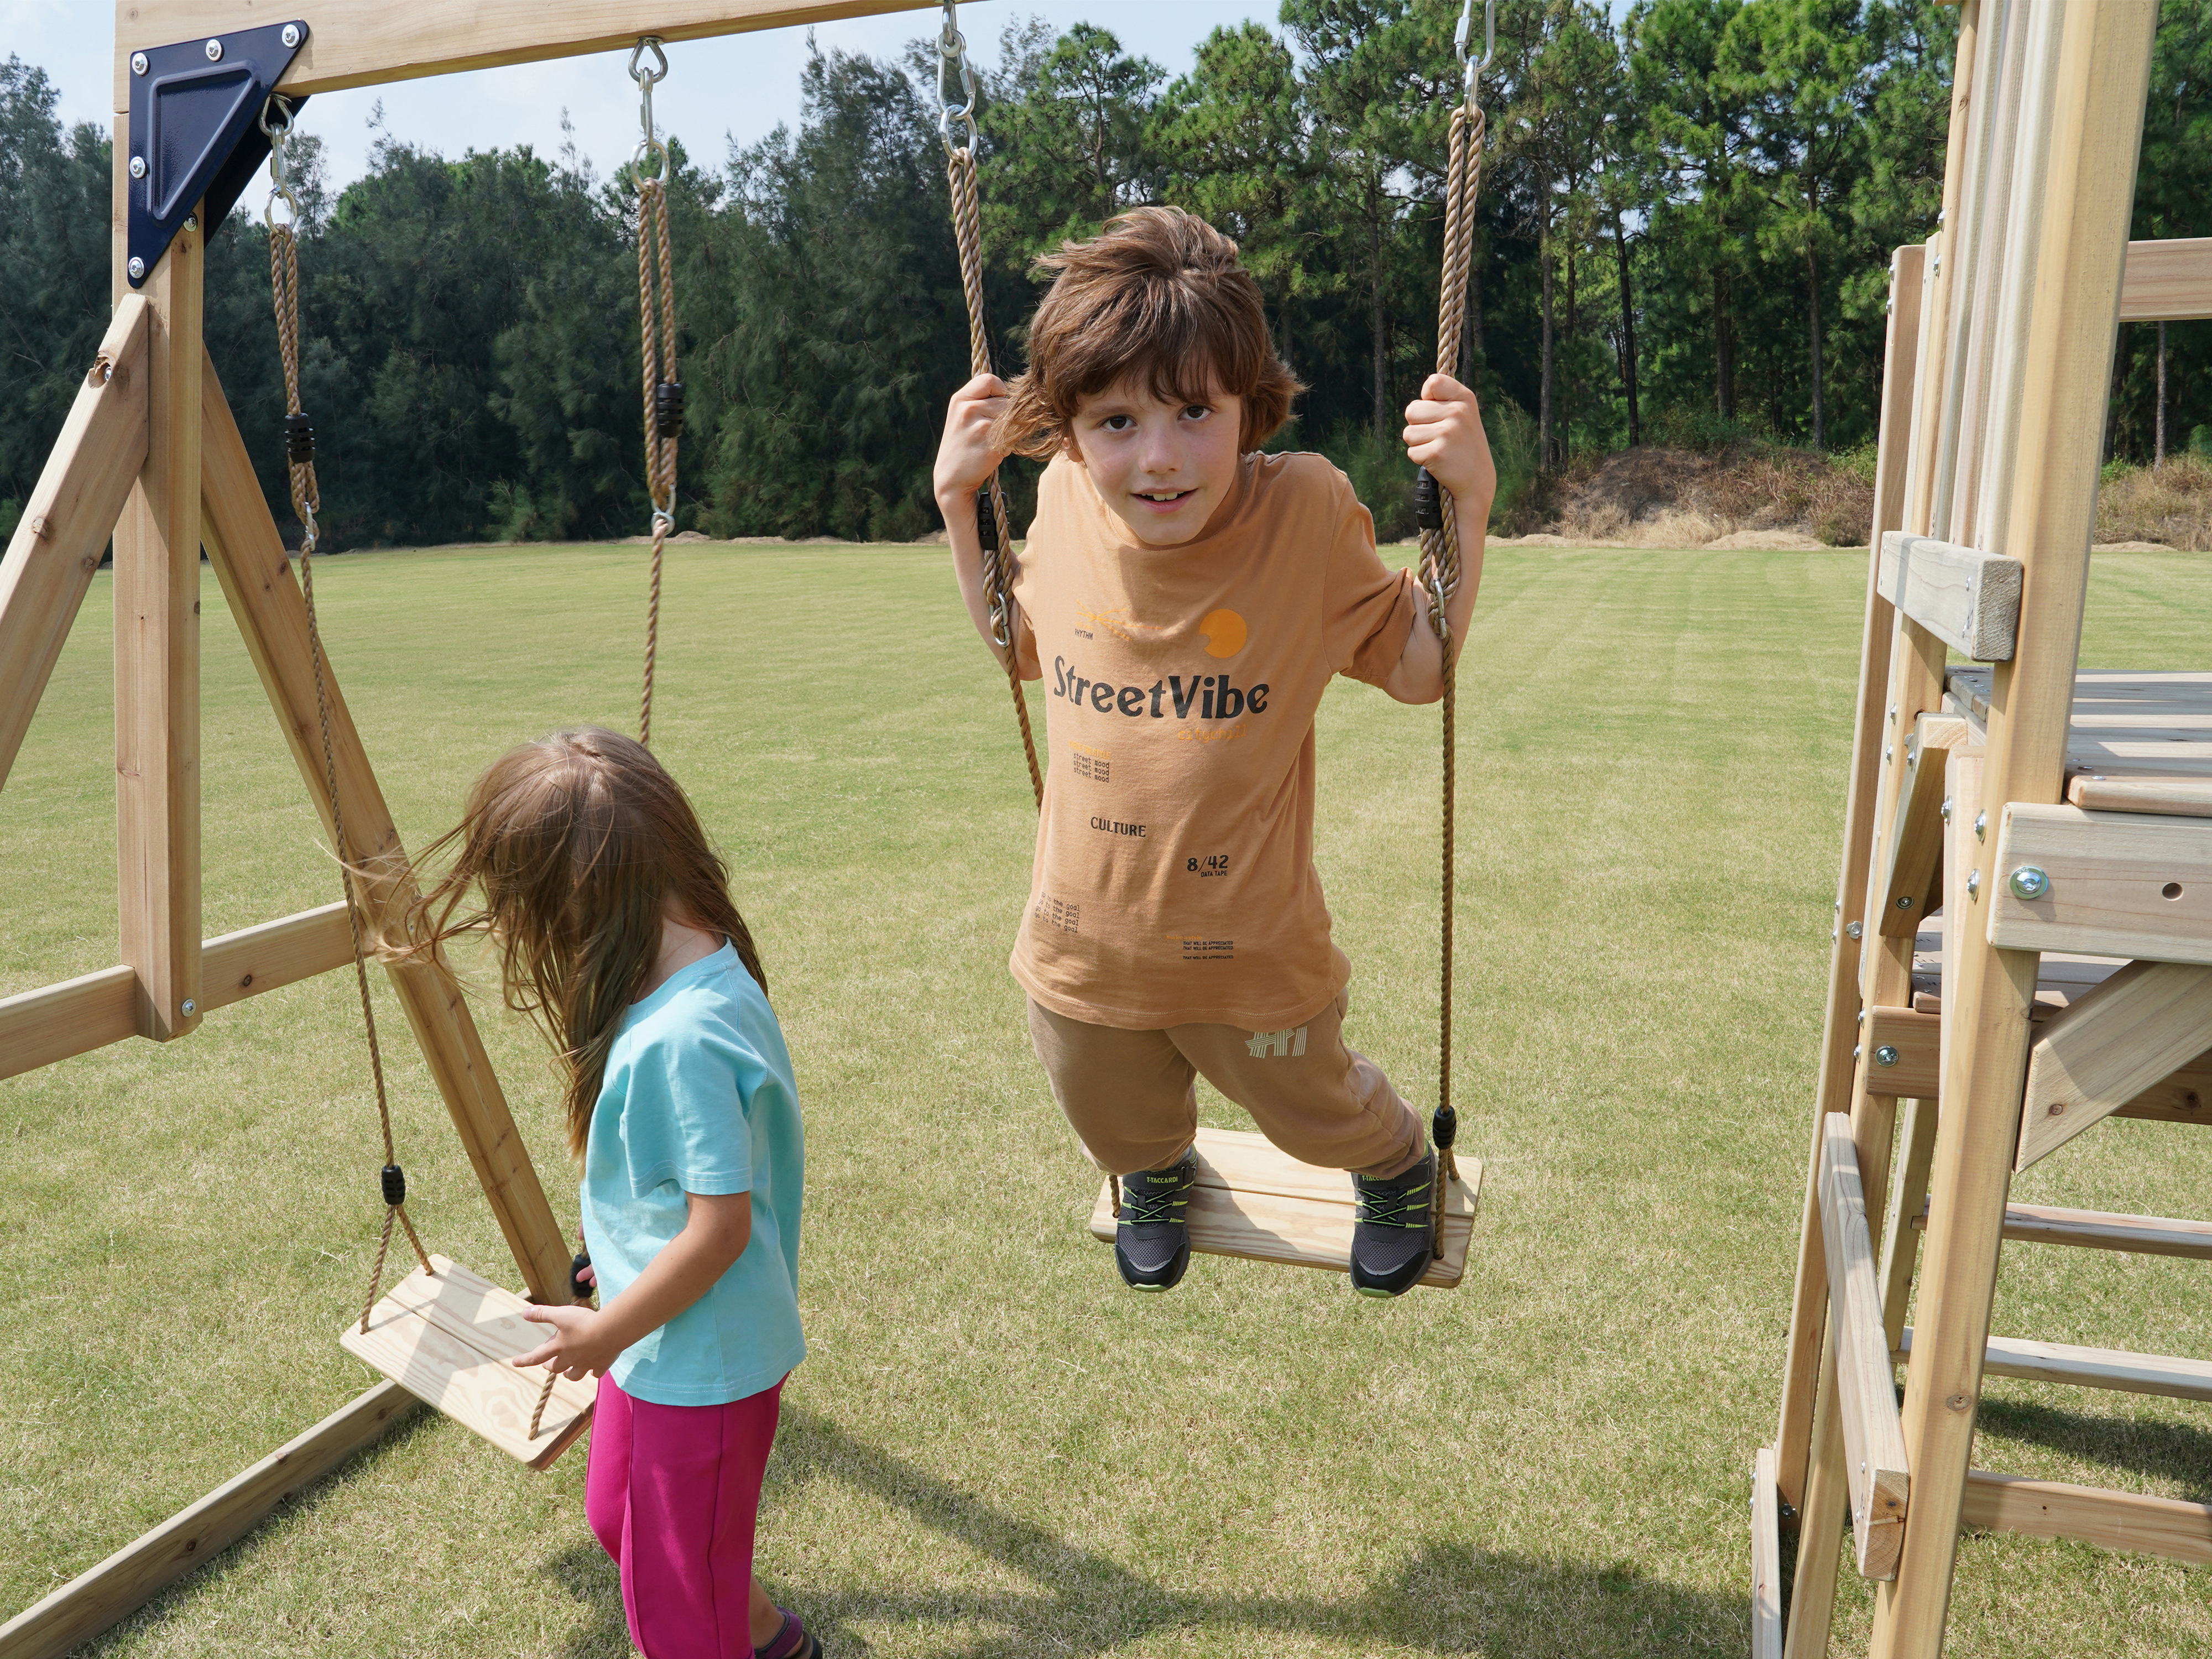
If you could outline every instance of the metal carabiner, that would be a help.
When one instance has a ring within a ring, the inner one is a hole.
[[[939,46],[939,58],[937,92],[939,111],[939,128],[947,150],[973,149],[978,135],[974,112],[978,97],[975,78],[967,54],[964,36],[957,26],[957,0],[945,0]],[[964,143],[956,144],[952,137],[953,122],[963,122],[966,130]],[[947,95],[948,83],[956,78],[961,100],[957,103]]]
[[[1484,0],[1485,28],[1484,52],[1479,61],[1469,58],[1468,46],[1472,27],[1474,0],[1465,0],[1454,34],[1455,54],[1464,70],[1463,86],[1470,107],[1474,104],[1479,77],[1495,58],[1497,0]]]
[[[270,197],[264,209],[264,225],[272,231],[278,228],[274,218],[274,210],[280,200],[285,204],[290,216],[284,228],[295,227],[302,216],[298,202],[289,187],[286,157],[287,143],[293,130],[294,109],[289,100],[273,94],[269,96],[258,119],[259,129],[270,141]],[[272,113],[278,118],[272,123]]]
[[[660,162],[656,181],[666,182],[672,164],[666,145],[658,138],[653,105],[653,87],[667,76],[669,68],[660,37],[641,36],[629,55],[629,73],[641,91],[641,123],[642,136],[633,155],[630,166],[641,179],[651,175],[644,173],[642,165],[647,158],[657,155]],[[655,66],[648,70],[641,65],[645,52],[651,52]]]

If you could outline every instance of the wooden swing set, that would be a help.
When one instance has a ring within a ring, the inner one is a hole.
[[[1932,1659],[1942,1651],[1960,1529],[2016,1532],[2212,1565],[2212,1505],[1983,1471],[1972,1467],[1977,1410],[1985,1375],[2212,1401],[2212,1363],[1990,1334],[1999,1249],[2005,1241],[2212,1260],[2212,1223],[2008,1202],[2009,1179],[2110,1117],[2180,1125],[2212,1123],[2212,674],[2081,670],[2077,662],[2117,323],[2212,317],[2212,240],[2128,242],[2156,0],[1966,0],[1961,13],[1940,235],[1894,255],[1863,657],[1826,1010],[1778,1437],[1755,1455],[1753,1507],[1753,1659],[1818,1659],[1828,1652],[1847,1520],[1856,1571],[1875,1584],[1871,1653],[1878,1659]],[[1795,1580],[1783,1583],[1783,1528],[1797,1531]]]

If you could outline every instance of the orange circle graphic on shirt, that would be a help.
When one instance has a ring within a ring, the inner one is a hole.
[[[1208,613],[1200,620],[1200,631],[1207,641],[1206,647],[1207,654],[1217,659],[1225,659],[1241,651],[1247,641],[1248,629],[1244,619],[1235,611],[1218,609]]]

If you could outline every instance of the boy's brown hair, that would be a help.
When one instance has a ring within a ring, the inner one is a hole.
[[[1011,381],[1009,406],[997,425],[995,441],[1015,452],[1045,459],[1064,447],[1079,402],[1133,374],[1161,399],[1201,403],[1212,392],[1243,398],[1241,449],[1255,449],[1281,426],[1301,386],[1273,349],[1259,288],[1239,263],[1237,243],[1182,208],[1156,206],[1135,209],[1110,220],[1101,235],[1038,258],[1036,269],[1054,273],[1054,283],[1035,313],[1029,339],[1030,371]]]

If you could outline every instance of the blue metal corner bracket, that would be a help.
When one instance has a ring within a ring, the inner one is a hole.
[[[297,20],[134,51],[131,57],[126,271],[131,288],[142,287],[196,205],[206,198],[206,231],[211,234],[268,150],[258,121],[267,98],[307,39],[308,25]]]

